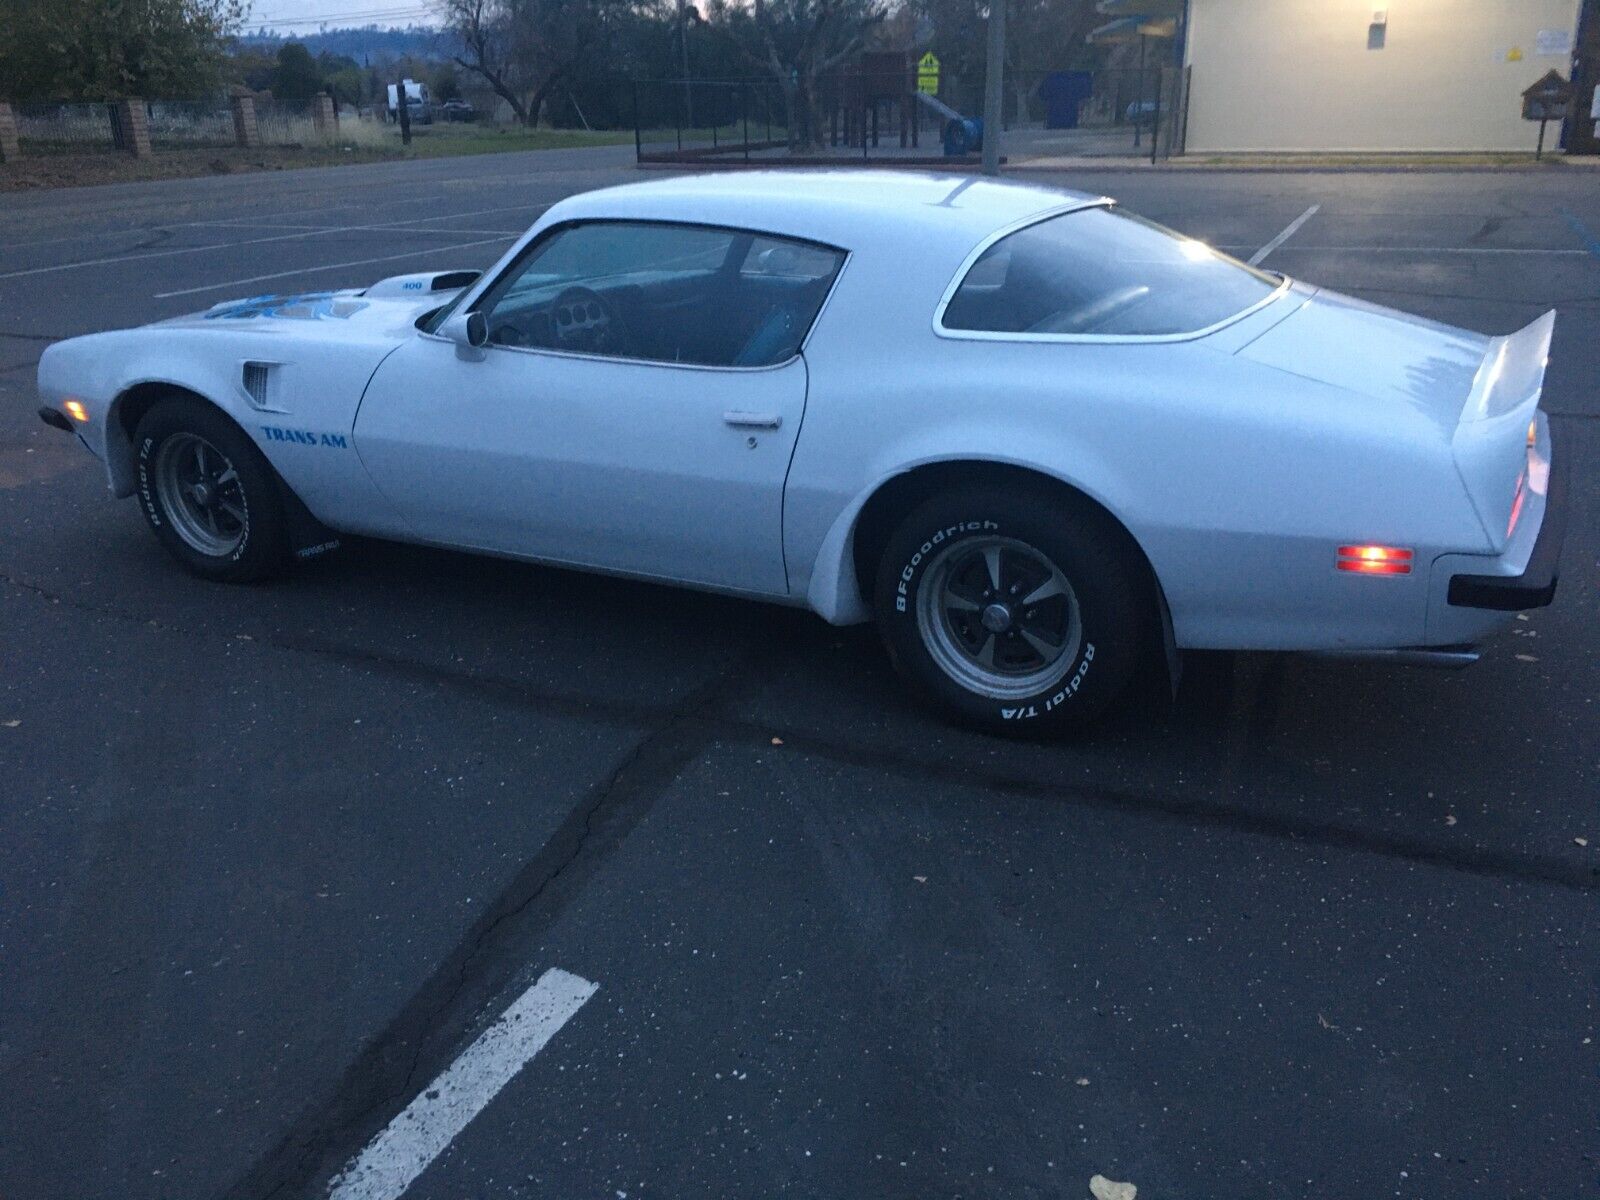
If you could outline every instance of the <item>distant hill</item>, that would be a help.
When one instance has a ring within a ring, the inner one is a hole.
[[[356,28],[329,28],[313,33],[288,33],[258,32],[240,36],[237,40],[242,49],[273,54],[284,44],[292,41],[302,43],[314,57],[324,53],[347,56],[364,66],[369,58],[374,62],[408,56],[419,59],[441,61],[448,58],[451,48],[450,34],[437,29],[418,26],[400,28],[371,26]]]

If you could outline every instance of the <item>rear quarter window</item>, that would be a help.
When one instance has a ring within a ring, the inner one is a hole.
[[[1189,334],[1215,326],[1267,299],[1283,284],[1279,277],[1254,269],[1195,240],[1120,210],[1103,206],[1073,211],[1041,221],[996,240],[972,264],[940,314],[939,324],[945,331],[1024,335],[1149,337]]]

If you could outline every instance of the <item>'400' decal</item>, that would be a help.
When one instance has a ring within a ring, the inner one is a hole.
[[[270,426],[262,426],[262,431],[268,441],[289,442],[307,445],[340,448],[347,448],[347,441],[345,436],[341,434],[309,431]]]

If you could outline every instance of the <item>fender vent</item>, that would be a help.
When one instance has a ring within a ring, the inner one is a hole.
[[[271,380],[271,364],[259,362],[246,362],[243,366],[242,384],[253,406],[261,410],[274,411],[273,407],[269,402],[269,388]]]

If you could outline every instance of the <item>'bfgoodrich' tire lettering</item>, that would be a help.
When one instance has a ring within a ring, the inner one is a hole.
[[[1150,644],[1154,620],[1139,570],[1102,514],[1048,489],[975,487],[929,501],[907,517],[891,536],[880,564],[874,599],[880,630],[893,663],[917,693],[965,722],[996,732],[1026,729],[1044,733],[1080,725],[1102,714],[1126,692]],[[962,678],[948,674],[927,645],[918,618],[920,589],[928,578],[927,565],[949,553],[962,539],[998,536],[1024,544],[1055,564],[1069,583],[1076,602],[1080,641],[1076,653],[1062,659],[1035,694],[1003,700],[970,689]]]

